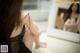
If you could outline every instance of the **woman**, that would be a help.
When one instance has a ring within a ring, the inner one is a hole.
[[[37,26],[35,25],[28,14],[25,15],[21,10],[22,10],[22,0],[0,0],[0,45],[8,45],[9,46],[9,50],[8,53],[32,53],[31,50],[33,42],[34,40],[36,44],[36,48],[39,48],[41,46],[39,40],[39,34]]]
[[[66,14],[65,12],[64,19],[64,23],[65,21],[64,27],[66,31],[74,32],[78,32],[78,28],[77,27],[80,21],[79,12],[80,14],[79,8],[79,4],[77,3],[73,3],[73,5],[72,3],[70,7],[67,12]]]

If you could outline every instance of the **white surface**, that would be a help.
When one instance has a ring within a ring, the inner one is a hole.
[[[80,45],[75,43],[70,42],[58,39],[50,37],[48,37],[46,33],[43,33],[40,37],[41,42],[46,42],[47,44],[47,48],[45,48],[33,49],[33,53],[80,53]]]
[[[48,42],[47,40],[48,46],[48,48],[54,53],[80,53],[80,45],[78,44],[77,44],[70,42],[58,39],[54,38],[48,37]]]
[[[54,53],[52,52],[47,48],[39,48],[37,49],[33,49],[33,52],[31,53]]]
[[[74,42],[76,42],[80,43],[80,34],[70,32],[64,31],[57,29],[52,29],[47,32],[48,36],[54,37],[67,40]]]
[[[55,27],[55,22],[57,14],[58,8],[56,5],[56,0],[52,0],[52,3],[51,8],[49,14],[48,23],[49,27],[48,25],[49,28],[54,27]]]
[[[32,19],[36,21],[47,20],[49,15],[49,10],[31,10],[29,11],[28,11]]]

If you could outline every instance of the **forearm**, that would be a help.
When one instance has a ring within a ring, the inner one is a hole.
[[[38,27],[36,23],[32,23],[31,27],[31,31],[33,36],[33,39],[35,43],[36,48],[39,48],[40,46],[40,39],[39,35],[40,37],[40,32]]]

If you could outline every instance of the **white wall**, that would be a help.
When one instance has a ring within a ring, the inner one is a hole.
[[[38,8],[33,10],[32,8],[32,10],[28,10],[29,13],[33,20],[39,21],[44,20],[48,20],[50,7],[51,5],[51,0],[49,1],[44,0],[38,3],[39,4]]]
[[[43,20],[41,21],[46,20],[47,20],[49,15],[49,11],[47,10],[48,11],[42,10],[30,10],[29,13],[33,20],[39,21]]]
[[[51,28],[55,27],[55,21],[58,9],[58,7],[56,5],[56,0],[52,0],[51,10],[50,11],[48,21],[49,28]]]

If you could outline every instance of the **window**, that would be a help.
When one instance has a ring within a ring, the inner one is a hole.
[[[47,9],[49,7],[50,3],[51,0],[24,0],[23,5],[23,9],[31,10],[42,9]]]

